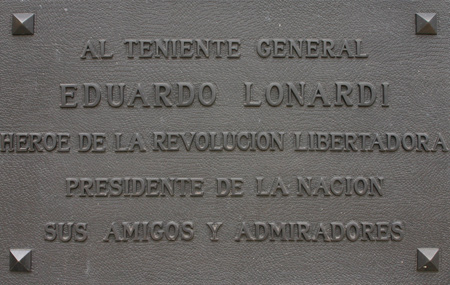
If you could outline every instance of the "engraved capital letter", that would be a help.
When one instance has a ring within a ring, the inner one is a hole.
[[[211,241],[218,241],[217,234],[219,229],[222,225],[224,223],[220,222],[208,222],[207,224],[211,232],[211,238],[210,236]]]
[[[246,89],[245,94],[245,101],[244,106],[249,107],[258,107],[262,105],[261,101],[257,100],[256,101],[252,101],[251,96],[252,98],[251,90],[253,83],[249,82],[245,82]]]
[[[99,39],[100,45],[100,54],[101,58],[106,59],[113,58],[113,53],[107,54],[106,53],[106,46],[105,48],[106,44],[106,40],[102,40],[104,39],[100,40]]]

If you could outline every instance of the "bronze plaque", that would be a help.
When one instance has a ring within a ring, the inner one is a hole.
[[[449,1],[104,1],[5,1],[1,4],[0,133],[1,192],[0,265],[2,283],[155,284],[178,283],[270,284],[299,283],[446,283],[450,276],[450,183],[449,152],[450,40]]]

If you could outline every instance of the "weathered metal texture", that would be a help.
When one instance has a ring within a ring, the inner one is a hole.
[[[3,284],[43,283],[115,284],[130,283],[224,283],[228,284],[373,283],[443,284],[450,280],[449,266],[450,182],[449,155],[442,142],[449,145],[450,43],[449,2],[440,0],[414,1],[97,1],[3,1],[0,7],[1,60],[0,109],[1,126],[0,163],[0,275]],[[195,55],[149,56],[146,40],[173,39],[180,45],[191,46],[183,39],[224,40],[222,56],[217,57],[215,48],[209,58],[193,49]],[[176,183],[175,195],[156,193],[118,193],[110,186],[125,181],[145,186]],[[33,252],[32,272],[12,272],[8,260],[9,249],[30,248]],[[11,17],[16,13],[33,13],[34,36],[12,36],[17,25]],[[429,23],[438,34],[422,36],[416,13],[437,13]],[[78,138],[93,142],[93,132],[99,141],[105,133],[105,150],[79,150]],[[299,90],[304,82],[304,102],[274,96],[293,86]],[[417,248],[440,248],[438,259],[425,260]],[[179,86],[195,93],[194,101],[176,101]],[[233,150],[225,150],[217,141],[226,136],[240,140]],[[102,94],[100,101],[82,99],[86,90],[94,95],[98,88]],[[157,89],[162,95],[168,85],[173,90],[166,101],[154,95]],[[426,262],[436,266],[439,260],[439,272],[422,271]],[[313,185],[300,196],[298,190],[310,177]],[[8,139],[27,142],[8,151]],[[264,232],[286,226],[287,236]],[[302,44],[302,57],[286,46]],[[279,147],[273,140],[284,134],[284,147]],[[139,90],[150,99],[131,99]],[[185,196],[179,188],[182,181],[190,187]],[[117,97],[122,86],[126,95],[123,104]],[[205,139],[218,143],[202,150]],[[310,138],[328,143],[307,145]],[[114,100],[108,102],[108,90],[114,90]],[[230,191],[217,192],[218,182]],[[124,223],[129,226],[129,236],[123,236]],[[366,149],[360,145],[363,138],[368,140]],[[191,132],[196,136],[188,150]],[[376,92],[376,100],[371,102],[370,92]],[[266,148],[266,137],[274,144]],[[142,138],[145,150],[138,144]],[[132,233],[135,224],[138,235]]]

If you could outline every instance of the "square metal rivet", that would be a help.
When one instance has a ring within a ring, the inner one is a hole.
[[[437,248],[418,248],[417,251],[417,270],[420,271],[438,271],[439,269],[439,249]]]
[[[29,272],[31,271],[31,266],[32,262],[31,258],[32,256],[31,254],[32,250],[30,249],[10,249],[10,271]]]
[[[33,13],[16,13],[12,15],[12,34],[15,35],[32,35],[34,34],[35,14]]]
[[[436,35],[437,33],[437,17],[436,13],[416,13],[416,34],[421,35]]]

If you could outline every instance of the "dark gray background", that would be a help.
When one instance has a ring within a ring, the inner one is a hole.
[[[146,1],[3,1],[0,7],[0,100],[1,130],[15,132],[113,132],[194,131],[272,131],[425,132],[434,135],[439,131],[449,141],[449,46],[450,40],[449,1],[430,1],[169,1],[161,3]],[[154,152],[123,154],[109,152],[102,154],[58,153],[0,154],[0,210],[0,275],[3,283],[182,283],[444,283],[449,281],[450,254],[449,165],[448,152],[426,153],[397,151],[393,153],[342,153],[294,152],[289,143],[284,152]],[[60,109],[59,83],[122,82],[130,85],[177,81],[213,82],[220,88],[216,104],[209,108],[194,106],[183,109],[109,108],[104,104],[94,109]],[[342,81],[390,82],[390,108],[335,108],[279,107],[243,108],[244,81],[251,81],[261,87],[273,82],[304,81],[308,84],[323,83]],[[241,242],[233,241],[238,222],[255,220],[328,222],[337,221],[403,221],[406,226],[404,241],[399,242]],[[159,177],[204,177],[210,187],[203,198],[147,198],[85,199],[65,197],[65,177],[96,177],[140,176]],[[282,176],[293,182],[297,175],[310,176],[385,176],[384,197],[363,197],[299,198],[295,196],[262,199],[253,194],[254,176]],[[128,38],[144,39],[169,38],[239,38],[242,42],[240,59],[167,60],[163,59],[127,60],[122,42]],[[260,59],[255,52],[255,42],[262,38],[361,38],[369,59]],[[192,242],[102,243],[111,221],[191,221],[195,223],[195,238]],[[84,243],[52,243],[44,241],[43,224],[50,222],[72,221],[89,223],[89,239]],[[244,177],[247,194],[240,199],[216,198],[212,188],[214,177]],[[112,60],[82,60],[78,58],[87,39],[107,39],[116,54]],[[441,247],[440,273],[416,272],[416,251],[418,247]],[[33,273],[17,273],[9,271],[8,248],[33,248]],[[11,36],[11,13],[36,12],[36,33],[32,36]],[[416,36],[414,15],[418,12],[438,12],[438,36]],[[223,221],[219,242],[210,242],[206,225],[210,221]]]

